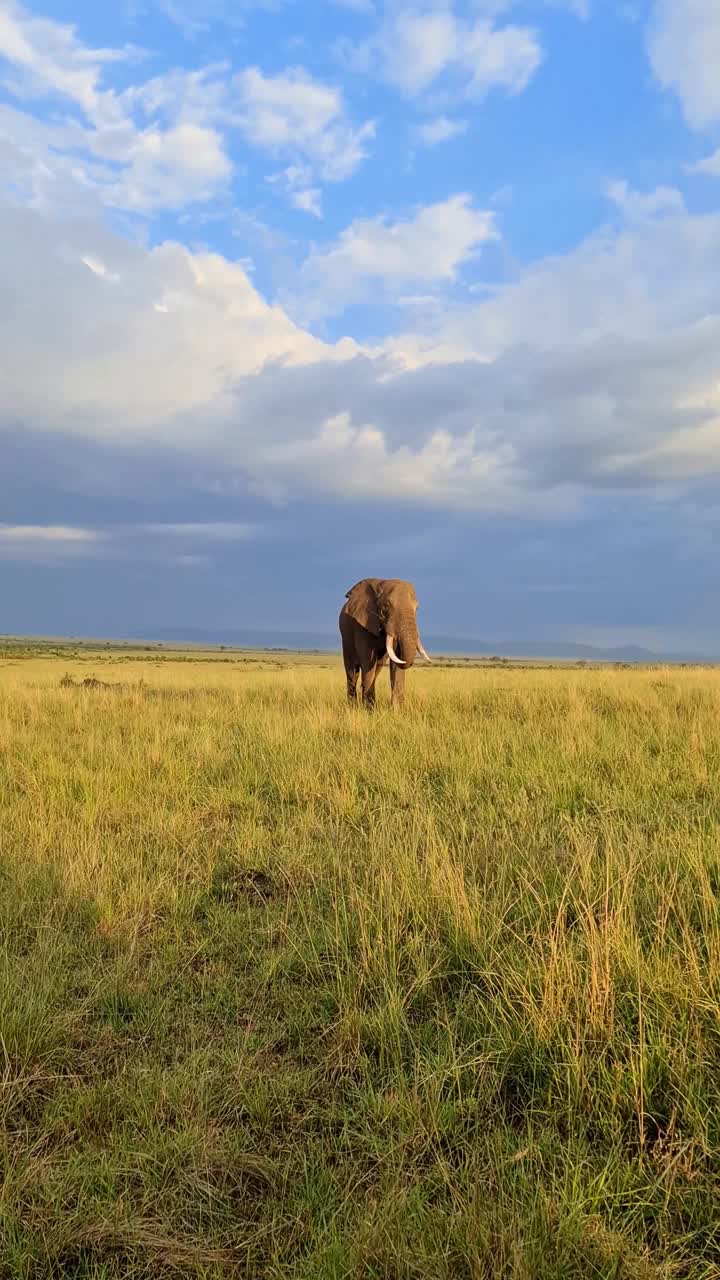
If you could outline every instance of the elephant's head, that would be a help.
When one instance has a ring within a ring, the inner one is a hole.
[[[369,578],[357,583],[347,594],[346,612],[357,622],[376,637],[384,636],[388,655],[393,662],[404,667],[412,666],[418,653],[430,661],[420,641],[417,622],[418,601],[413,584],[404,580]]]

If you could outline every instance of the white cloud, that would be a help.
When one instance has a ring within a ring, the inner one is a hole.
[[[551,351],[614,337],[639,341],[677,330],[680,334],[695,320],[720,314],[716,281],[720,276],[720,215],[694,216],[688,214],[680,193],[666,187],[650,193],[637,193],[621,182],[608,191],[615,219],[590,236],[568,254],[549,257],[530,264],[514,282],[496,288],[487,300],[427,308],[413,333],[400,335],[389,343],[391,350],[419,363],[477,358],[492,362],[513,345]]]
[[[704,174],[708,176],[720,178],[720,147],[714,153],[708,156],[693,166],[693,171]]]
[[[293,192],[291,195],[291,201],[295,207],[318,218],[322,218],[322,197],[320,189],[316,188],[305,188]]]
[[[408,95],[415,94],[427,88],[437,76],[458,58],[458,33],[456,20],[450,12],[440,11],[421,14],[406,10],[400,13],[386,29],[381,38],[380,50],[385,78]]]
[[[494,441],[483,442],[482,435],[471,430],[460,436],[438,429],[412,447],[392,447],[385,433],[374,424],[356,423],[349,411],[324,420],[310,437],[280,445],[261,445],[257,461],[265,477],[287,494],[299,485],[309,494],[325,494],[337,489],[340,476],[343,497],[376,502],[399,500],[442,507],[459,503],[471,505],[479,499],[485,512],[513,509],[517,502],[514,471],[515,451],[511,445],[503,446]],[[537,514],[549,506],[546,496],[539,493],[528,505]]]
[[[292,165],[276,174],[270,175],[266,181],[282,188],[293,206],[318,218],[322,218],[322,193],[320,188],[312,186],[312,170],[306,165]]]
[[[446,284],[454,280],[462,263],[483,244],[498,237],[494,213],[474,208],[468,194],[458,194],[438,203],[419,208],[409,219],[393,221],[382,217],[356,220],[344,231],[336,242],[311,254],[301,272],[299,308],[306,315],[331,314],[342,310],[350,302],[377,299],[400,288],[420,282],[427,284]]]
[[[115,282],[119,280],[119,276],[115,273],[109,272],[104,263],[90,255],[83,255],[81,260],[93,274],[110,282]]]
[[[57,525],[48,526],[36,525],[12,525],[0,522],[0,542],[5,543],[36,542],[87,543],[96,541],[99,535],[93,530]]]
[[[106,202],[124,209],[142,212],[157,209],[181,208],[187,204],[211,199],[233,171],[219,134],[214,130],[194,124],[186,123],[165,130],[151,129],[136,133],[128,143],[125,153],[127,164],[118,183],[107,185],[104,195]]]
[[[256,66],[241,71],[234,81],[238,97],[236,121],[250,144],[293,159],[293,163],[307,166],[323,180],[333,182],[344,180],[355,171],[367,154],[367,145],[374,135],[376,125],[371,121],[355,128],[348,120],[341,90],[317,81],[299,67],[274,76],[265,76]]]
[[[322,283],[344,272],[343,299],[363,291],[368,276],[374,296],[425,275],[436,306],[412,308],[413,328],[374,353],[362,353],[353,343],[323,345],[259,296],[241,267],[213,254],[193,254],[172,243],[151,249],[125,241],[87,220],[54,222],[31,211],[7,210],[0,215],[0,240],[14,248],[0,259],[0,292],[8,301],[0,314],[4,375],[0,431],[23,427],[23,439],[42,438],[37,458],[66,457],[69,440],[78,459],[92,444],[136,461],[135,472],[151,472],[161,457],[216,494],[257,493],[275,499],[312,495],[542,514],[569,510],[589,491],[634,489],[655,495],[720,479],[720,215],[690,216],[672,190],[640,195],[620,184],[613,189],[612,221],[569,254],[541,261],[484,301],[458,306],[441,289],[493,227],[461,196],[450,209],[434,205],[404,222],[376,220],[355,224],[320,258]],[[253,536],[241,521],[199,531],[191,525],[156,526],[152,542],[161,556]],[[3,547],[74,547],[93,555],[94,541],[5,534]],[[110,531],[96,554],[109,555]]]
[[[2,119],[9,156],[8,175],[33,203],[55,202],[74,191],[76,203],[93,198],[128,211],[147,212],[211,199],[228,180],[233,170],[220,132],[204,120],[212,104],[217,109],[217,81],[206,73],[177,73],[119,93],[102,84],[108,64],[131,58],[131,50],[90,49],[81,44],[72,26],[34,17],[12,1],[0,9],[0,54],[11,69],[5,86],[23,105],[23,110],[3,106]],[[51,96],[75,113],[49,121],[32,116],[28,105]]]
[[[75,560],[96,554],[102,542],[102,535],[96,530],[60,525],[13,525],[0,522],[0,561],[11,561],[53,564],[67,560]]]
[[[271,77],[250,66],[233,77],[226,62],[195,69],[178,68],[118,90],[106,83],[110,64],[135,57],[132,50],[91,49],[81,44],[73,26],[33,17],[12,0],[0,9],[0,59],[7,61],[6,87],[19,106],[0,106],[4,171],[16,192],[35,205],[75,204],[76,208],[98,201],[115,208],[143,214],[208,202],[225,191],[234,171],[229,150],[229,137],[238,130],[249,144],[283,157],[306,172],[307,180],[286,185],[286,194],[295,206],[319,217],[321,205],[319,182],[339,182],[351,175],[364,159],[375,128],[372,121],[356,126],[349,120],[341,90],[317,81],[299,67]],[[46,98],[57,99],[67,114],[46,118]]]
[[[114,115],[112,100],[100,91],[99,86],[103,65],[129,57],[131,50],[87,49],[78,39],[73,26],[33,16],[13,0],[4,0],[0,15],[0,55],[13,69],[13,85],[17,93],[31,96],[55,94],[73,101],[89,116],[97,117],[105,113],[109,120]]]
[[[358,69],[369,70],[377,66],[383,79],[409,98],[425,92],[442,80],[447,89],[464,98],[480,101],[494,88],[501,88],[514,95],[525,88],[543,59],[536,33],[528,27],[508,24],[503,26],[494,25],[492,15],[469,22],[457,17],[449,7],[440,5],[420,10],[409,5],[390,13],[376,35],[351,53],[351,61]]]
[[[631,188],[627,181],[613,181],[607,187],[607,197],[620,210],[628,223],[650,221],[668,214],[682,214],[685,210],[684,200],[680,191],[675,188],[663,186],[648,192],[639,192]]]
[[[542,61],[542,53],[535,34],[528,28],[511,26],[495,29],[488,24],[478,23],[463,36],[463,50],[459,61],[461,68],[469,73],[469,79],[465,89],[465,96],[480,101],[493,87],[502,87],[512,94],[520,92],[525,88]]]
[[[145,432],[192,435],[200,430],[208,434],[233,381],[260,368],[267,359],[308,360],[325,357],[325,347],[291,323],[286,314],[262,301],[242,267],[214,254],[192,254],[176,243],[146,249],[87,222],[56,223],[29,210],[0,210],[0,242],[14,245],[13,255],[3,255],[0,273],[3,287],[22,299],[23,325],[12,325],[7,307],[1,329],[3,356],[3,409],[7,419],[44,421],[47,427],[109,437],[140,438]],[[192,414],[203,406],[202,427]]]
[[[470,123],[466,119],[456,118],[452,119],[441,115],[418,126],[416,130],[417,137],[422,144],[428,147],[432,147],[466,133]]]
[[[698,128],[720,121],[720,6],[716,0],[657,0],[648,35],[648,52],[654,72],[661,85],[678,96],[689,124]]]
[[[167,124],[182,123],[214,124],[225,118],[229,110],[229,66],[227,62],[215,62],[196,69],[172,68],[161,75],[128,87],[119,95],[124,111],[138,115],[146,121],[161,121]]]

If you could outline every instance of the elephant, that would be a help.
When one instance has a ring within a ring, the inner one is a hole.
[[[356,702],[358,678],[362,675],[362,701],[369,709],[375,705],[375,684],[377,676],[388,660],[390,664],[391,704],[400,706],[403,702],[405,671],[412,666],[418,653],[427,660],[431,661],[420,641],[417,623],[418,600],[413,583],[398,579],[366,578],[355,584],[346,594],[346,600],[340,612],[339,622],[347,684],[347,697],[352,705]]]

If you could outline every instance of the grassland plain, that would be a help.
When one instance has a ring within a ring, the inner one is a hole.
[[[165,1275],[333,1280],[343,1277],[551,1280],[720,1277],[720,673],[714,671],[416,670],[404,714],[380,706],[374,716],[345,708],[340,667],[331,659],[261,661],[62,652],[37,657],[30,648],[0,652],[0,1276],[101,1279]],[[77,687],[91,675],[116,687]]]

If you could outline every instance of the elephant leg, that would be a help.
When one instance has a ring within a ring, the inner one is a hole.
[[[378,670],[377,663],[373,662],[371,666],[364,667],[362,671],[362,694],[363,704],[369,708],[375,707],[375,684]]]
[[[391,705],[399,707],[402,706],[404,700],[405,670],[391,661],[390,668],[391,694]]]
[[[357,687],[360,671],[360,667],[348,667],[346,670],[347,694],[348,701],[353,705],[356,703],[357,691]]]

